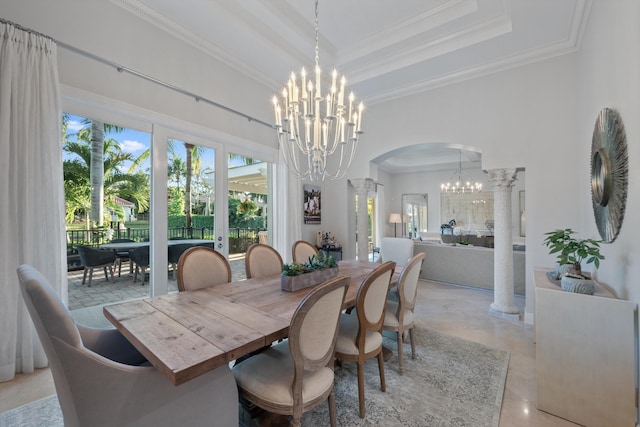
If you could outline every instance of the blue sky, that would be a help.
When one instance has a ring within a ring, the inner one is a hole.
[[[150,147],[151,134],[133,129],[124,128],[122,132],[109,132],[105,134],[105,139],[114,139],[118,142],[123,152],[131,154],[134,158],[137,157]],[[67,134],[71,135],[76,133],[83,128],[83,124],[84,118],[78,116],[70,115],[68,126]],[[207,167],[211,168],[215,168],[214,159],[214,149],[205,149],[203,153],[202,162],[203,168]],[[184,145],[177,141],[174,147],[174,151],[184,159],[185,155]],[[142,167],[142,171],[148,171],[150,163],[147,159]],[[65,158],[70,157],[65,152]],[[130,166],[127,164],[124,171]]]

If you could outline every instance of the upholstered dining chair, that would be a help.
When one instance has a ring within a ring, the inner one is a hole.
[[[410,239],[404,238],[385,237],[381,239],[380,250],[380,256],[378,260],[381,262],[394,261],[397,267],[403,268],[413,256],[414,246],[414,242]]]
[[[403,355],[403,340],[405,331],[409,331],[413,360],[416,356],[415,347],[414,316],[414,310],[417,293],[417,287],[419,276],[425,255],[424,253],[419,253],[409,260],[409,262],[403,270],[398,281],[397,287],[391,291],[391,295],[397,297],[388,299],[383,325],[383,330],[395,331],[397,334],[398,356],[400,374],[404,374]]]
[[[317,255],[318,251],[315,246],[308,242],[303,240],[299,240],[294,243],[292,247],[293,261],[299,263],[304,263],[308,261],[313,255]]]
[[[359,414],[361,418],[365,418],[364,373],[364,364],[366,360],[377,356],[381,388],[382,392],[386,391],[386,386],[384,374],[384,363],[382,349],[382,329],[388,292],[392,275],[396,266],[392,260],[380,265],[364,278],[358,290],[355,313],[341,315],[337,342],[335,351],[336,359],[357,362],[358,387],[359,399]]]
[[[106,280],[109,281],[109,271],[111,274],[111,281],[114,282],[113,269],[116,258],[116,254],[113,250],[100,249],[82,245],[77,246],[79,256],[84,269],[82,284],[84,285],[86,280],[87,272],[89,273],[89,277],[88,286],[91,287],[93,272],[94,268],[103,268]]]
[[[68,427],[90,426],[94,427],[121,426],[139,427],[152,426],[238,426],[237,391],[233,375],[226,364],[176,387],[163,375],[148,363],[144,357],[115,329],[94,329],[75,324],[68,311],[48,281],[33,266],[23,265],[17,269],[21,292],[47,356],[64,420],[64,425]]]
[[[179,291],[183,291],[197,289],[230,282],[232,277],[232,271],[229,263],[223,254],[208,247],[197,246],[189,248],[183,252],[178,262],[177,269],[177,281]]]
[[[247,279],[264,277],[282,273],[283,261],[281,255],[272,246],[257,243],[250,246],[245,255],[245,261],[246,275]]]
[[[142,281],[141,285],[144,285],[145,282],[146,268],[150,266],[150,250],[149,246],[141,246],[129,252],[130,259],[134,264],[135,268],[134,273],[134,278],[133,282],[136,283],[138,274],[140,271],[142,276]]]
[[[336,427],[336,413],[334,389],[334,348],[336,340],[338,322],[343,302],[350,279],[344,276],[338,276],[313,289],[302,301],[294,313],[290,323],[288,340],[275,345],[233,367],[232,371],[235,377],[240,396],[252,403],[270,412],[292,416],[292,426],[300,427],[302,414],[327,400],[329,405],[330,425]]]

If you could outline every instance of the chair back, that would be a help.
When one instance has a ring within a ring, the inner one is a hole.
[[[107,250],[90,247],[91,246],[78,245],[77,247],[79,256],[82,264],[85,267],[96,267],[105,265],[114,262],[116,257],[116,253],[112,250]]]
[[[303,371],[315,371],[322,368],[333,367],[334,352],[338,329],[339,320],[344,299],[351,279],[345,276],[338,276],[327,281],[323,284],[314,288],[301,302],[292,317],[289,330],[289,346],[296,372],[295,378],[300,380],[300,394],[301,392]],[[294,383],[294,397],[296,386]]]
[[[385,313],[387,294],[389,290],[390,283],[396,264],[392,261],[387,261],[375,269],[366,276],[359,288],[357,296],[356,307],[360,327],[358,332],[357,343],[359,348],[363,348],[366,334],[367,331],[381,332]]]
[[[177,282],[179,291],[192,290],[230,282],[232,277],[232,273],[230,265],[226,258],[220,253],[208,247],[197,246],[189,248],[183,252],[178,262]]]
[[[306,241],[300,240],[294,243],[292,247],[293,261],[299,263],[304,263],[308,261],[313,255],[317,255],[318,251],[313,245]]]
[[[193,244],[189,243],[182,243],[178,244],[168,245],[168,262],[172,264],[177,264],[182,254],[188,249],[194,246]]]
[[[245,255],[245,261],[246,275],[247,279],[254,278],[259,278],[279,274],[282,272],[283,264],[282,258],[276,250],[270,246],[262,244],[255,244],[249,247]]]
[[[144,266],[146,267],[150,265],[150,250],[149,246],[142,246],[132,250],[129,255],[130,259],[135,263],[140,266]]]
[[[397,287],[399,299],[399,311],[408,310],[412,311],[414,310],[417,293],[417,287],[419,276],[424,259],[425,254],[422,252],[412,257],[402,272],[399,279]]]
[[[414,243],[411,239],[405,238],[400,238],[386,237],[381,239],[380,252],[380,260],[383,262],[390,261],[394,261],[398,267],[404,267],[413,256],[414,247]]]
[[[70,386],[66,376],[64,367],[54,346],[52,340],[57,340],[76,348],[83,347],[80,334],[69,312],[47,280],[34,267],[27,265],[20,265],[17,270],[22,295],[49,362],[60,404],[65,421],[65,425],[80,425]]]

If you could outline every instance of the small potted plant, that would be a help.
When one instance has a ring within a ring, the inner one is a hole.
[[[308,262],[304,263],[298,263],[284,264],[281,276],[281,289],[288,291],[294,291],[319,284],[337,275],[338,271],[338,265],[334,257],[326,255],[322,250],[320,253],[309,258]]]
[[[550,249],[549,254],[556,254],[558,266],[554,275],[556,280],[560,279],[562,289],[568,291],[593,294],[594,288],[594,283],[582,273],[582,261],[587,264],[592,263],[598,268],[601,260],[606,259],[600,252],[600,246],[601,240],[587,239],[577,239],[572,236],[575,232],[569,228],[567,229],[558,229],[554,231],[545,233],[546,237],[543,243]]]

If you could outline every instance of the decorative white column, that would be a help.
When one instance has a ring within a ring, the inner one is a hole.
[[[497,169],[488,171],[494,194],[494,301],[490,306],[489,313],[500,317],[519,320],[519,311],[514,302],[513,253],[511,195],[517,172],[515,169]]]
[[[354,188],[358,200],[357,207],[357,234],[358,238],[357,245],[358,260],[368,260],[368,215],[367,204],[368,196],[371,191],[375,191],[375,183],[373,179],[367,178],[365,179],[351,179],[349,181]]]

